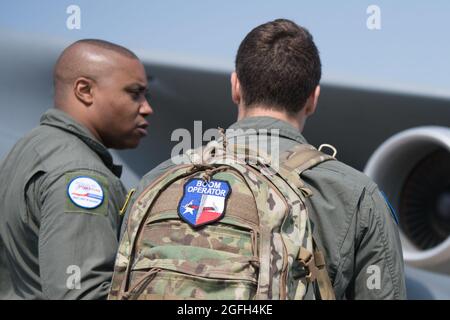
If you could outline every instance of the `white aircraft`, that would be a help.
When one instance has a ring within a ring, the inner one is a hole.
[[[408,299],[450,299],[450,96],[433,94],[416,89],[394,89],[375,84],[363,85],[357,81],[338,79],[322,82],[322,93],[317,114],[308,121],[304,134],[310,143],[317,146],[327,142],[338,149],[337,158],[371,176],[386,194],[399,216],[407,279]],[[186,128],[194,135],[201,136],[202,132],[194,132],[194,120],[202,120],[203,129],[226,127],[235,121],[237,111],[230,98],[229,87],[229,74],[233,67],[227,64],[176,58],[160,57],[137,51],[147,70],[150,90],[149,99],[155,112],[150,118],[149,136],[136,150],[113,152],[116,162],[124,164],[123,182],[129,187],[134,186],[145,173],[162,161],[170,157],[172,148],[180,141],[170,141],[173,129]],[[42,113],[52,106],[52,69],[56,59],[68,42],[45,39],[4,32],[0,32],[0,148],[0,158],[3,158],[17,140],[38,123]]]

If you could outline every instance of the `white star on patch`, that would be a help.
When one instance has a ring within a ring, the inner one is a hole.
[[[193,210],[195,209],[189,206],[192,205],[193,201],[189,201],[191,202],[189,203],[184,206],[183,205],[184,210],[185,210],[183,214],[184,214],[188,213],[192,215],[194,214]]]

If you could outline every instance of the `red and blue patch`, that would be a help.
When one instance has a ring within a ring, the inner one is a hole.
[[[202,179],[194,178],[185,183],[183,196],[178,205],[178,213],[181,219],[193,227],[197,227],[215,222],[223,218],[225,213],[226,203],[231,193],[231,189],[229,184],[227,181],[212,179],[208,182]]]

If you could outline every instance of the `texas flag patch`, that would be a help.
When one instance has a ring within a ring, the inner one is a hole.
[[[194,178],[185,183],[183,196],[178,205],[178,213],[181,219],[183,220],[193,227],[197,227],[215,222],[223,218],[226,206],[226,202],[232,192],[229,184],[227,181],[212,179],[208,182],[202,179]]]

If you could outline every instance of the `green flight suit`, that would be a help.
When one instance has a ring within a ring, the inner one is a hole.
[[[0,165],[0,259],[0,263],[6,270],[7,276],[3,275],[0,284],[0,299],[102,299],[107,297],[117,248],[120,225],[119,211],[124,202],[126,192],[120,180],[121,167],[113,164],[113,160],[107,149],[84,127],[60,110],[50,109],[42,116],[40,125],[20,140],[16,144]],[[86,188],[86,193],[75,194],[78,189],[69,189],[76,184],[76,188]]]

